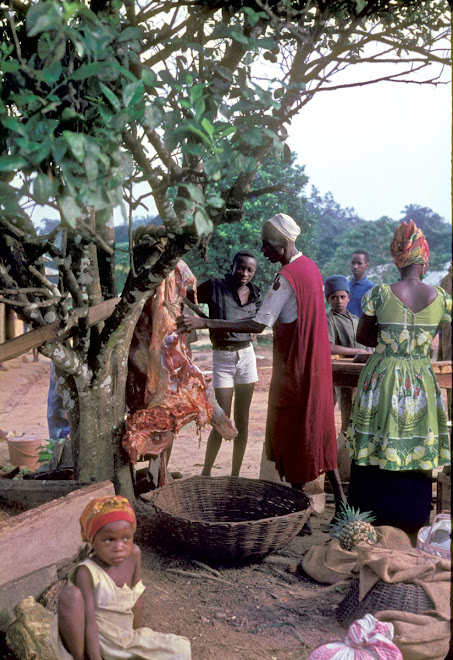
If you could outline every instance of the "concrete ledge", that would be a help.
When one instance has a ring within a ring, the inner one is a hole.
[[[21,578],[31,573],[69,559],[79,551],[83,545],[81,541],[79,519],[82,511],[88,502],[97,497],[114,495],[113,483],[108,481],[83,488],[31,510],[27,511],[0,523],[0,545],[1,551],[0,574],[0,586]]]
[[[0,630],[5,631],[10,624],[15,620],[14,609],[15,605],[28,596],[32,596],[36,599],[50,586],[57,580],[57,571],[55,566],[51,566],[39,570],[8,583],[4,585],[0,586]]]

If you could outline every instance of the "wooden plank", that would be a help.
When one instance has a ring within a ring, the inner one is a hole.
[[[67,330],[61,335],[60,330],[59,322],[55,322],[28,332],[4,343],[0,345],[0,363],[9,360],[40,346],[47,342],[67,337],[74,333],[77,324],[77,320],[72,320],[68,325]],[[105,320],[111,315],[120,298],[115,298],[103,302],[98,305],[89,308],[88,317],[90,326]],[[77,307],[74,312],[78,320],[86,310]]]

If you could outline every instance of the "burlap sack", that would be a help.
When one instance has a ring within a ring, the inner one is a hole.
[[[314,546],[308,550],[303,559],[302,564],[303,570],[311,577],[319,582],[332,584],[349,578],[358,571],[357,561],[359,552],[343,550],[340,546],[339,540],[334,538],[323,546]],[[410,538],[401,530],[388,526],[377,526],[378,541],[373,547],[387,548],[397,550],[406,550],[411,548]]]

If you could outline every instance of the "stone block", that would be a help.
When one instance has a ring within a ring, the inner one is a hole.
[[[0,574],[0,586],[46,567],[61,562],[74,556],[82,548],[79,519],[84,508],[93,498],[114,495],[113,483],[107,481],[83,488],[31,510],[27,511],[0,523],[0,545],[1,551]]]
[[[6,640],[9,646],[16,656],[22,660],[56,660],[49,644],[51,625],[53,615],[38,603],[30,596],[20,602],[15,608],[15,621],[8,629],[6,636]]]

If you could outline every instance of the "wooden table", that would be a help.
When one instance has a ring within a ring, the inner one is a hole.
[[[332,361],[333,384],[337,386],[356,387],[360,373],[365,365],[352,362],[353,358],[347,358],[337,359],[333,356]],[[452,363],[448,361],[443,361],[439,362],[431,362],[436,374],[439,384],[442,389],[452,389]]]

